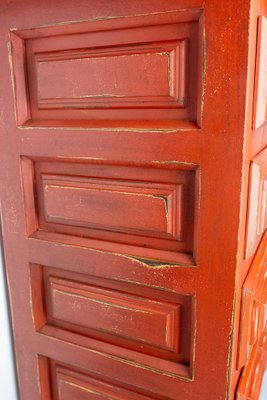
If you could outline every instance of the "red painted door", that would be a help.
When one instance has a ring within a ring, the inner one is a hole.
[[[245,80],[224,78],[235,76],[238,61],[239,72],[246,72],[246,63],[240,58],[247,46],[246,33],[240,38],[230,33],[246,25],[247,17],[245,1],[216,3],[212,1],[105,1],[97,2],[61,0],[55,2],[30,0],[11,3],[4,1],[0,5],[2,67],[1,144],[5,150],[1,162],[2,226],[14,332],[21,400],[99,400],[103,398],[121,400],[146,399],[193,400],[224,399],[228,389],[228,362],[230,350],[241,177],[242,124],[245,100]],[[229,120],[227,99],[230,92],[232,97],[231,113],[240,117]],[[239,15],[237,2],[245,12]]]

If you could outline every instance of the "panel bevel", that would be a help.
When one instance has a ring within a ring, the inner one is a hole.
[[[200,84],[202,71],[200,67],[202,55],[199,37],[203,34],[200,20],[201,10],[188,11],[165,14],[129,17],[128,24],[118,18],[108,22],[66,24],[59,37],[56,33],[59,27],[54,27],[11,32],[13,71],[15,86],[15,99],[18,110],[17,125],[65,125],[76,123],[81,126],[92,126],[99,121],[109,121],[119,127],[129,123],[149,121],[151,126],[167,126],[180,127],[194,124],[197,128],[201,120],[199,113],[202,89]],[[16,51],[17,47],[24,48],[23,52]],[[23,91],[23,105],[19,97]],[[25,65],[25,69],[21,70],[19,65]]]
[[[106,382],[105,377],[95,377],[93,371],[81,370],[71,365],[62,363],[53,359],[38,355],[38,363],[40,378],[40,382],[41,396],[46,400],[71,400],[75,399],[84,400],[100,400],[104,399],[121,400],[152,400],[151,398],[131,390],[121,387],[116,383]]]
[[[112,246],[115,252],[135,257],[146,262],[156,260],[173,263],[191,263],[195,245],[196,228],[194,210],[196,199],[196,171],[191,169],[176,169],[105,165],[101,163],[86,163],[49,161],[44,159],[21,158],[27,228],[27,234],[36,238],[42,235],[52,236],[57,234],[68,235],[69,239],[76,237],[90,238],[92,247],[106,248]]]
[[[267,318],[267,233],[266,231],[259,246],[242,288],[241,316],[240,320],[239,343],[239,347],[238,368],[249,362],[253,346],[259,341],[264,329],[266,332],[267,324],[266,316]]]
[[[193,296],[168,292],[158,289],[146,287],[127,282],[121,282],[44,266],[30,264],[33,315],[35,330],[45,335],[54,336],[90,348],[98,348],[101,343],[103,351],[113,354],[123,359],[131,357],[133,361],[157,368],[158,360],[161,360],[161,367],[174,373],[182,366],[189,368],[192,348]]]

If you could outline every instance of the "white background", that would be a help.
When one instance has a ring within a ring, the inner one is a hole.
[[[12,347],[11,335],[9,323],[8,305],[6,299],[6,291],[5,278],[1,254],[1,245],[0,248],[0,400],[16,400],[18,399],[16,387],[16,383],[13,358]],[[261,395],[260,400],[267,400],[267,374],[266,372]],[[38,400],[36,399],[27,399],[30,400]]]
[[[6,299],[6,288],[3,267],[1,249],[1,241],[0,244],[0,400],[17,400],[16,382],[15,377],[13,358],[12,347],[12,343],[10,331],[8,312],[7,313],[8,307]],[[37,400],[35,399],[28,399],[31,400]]]

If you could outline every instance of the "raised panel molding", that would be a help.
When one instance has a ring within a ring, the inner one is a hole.
[[[43,184],[45,213],[47,221],[83,226],[89,226],[93,228],[135,233],[139,234],[170,238],[179,240],[182,236],[182,217],[183,185],[173,185],[162,183],[138,183],[109,181],[104,179],[96,179],[58,176],[42,175]],[[156,213],[158,218],[153,218]]]
[[[263,376],[266,368],[267,358],[267,324],[265,328],[260,337],[254,344],[248,361],[246,365],[242,371],[240,379],[237,387],[236,400],[258,400],[261,392]]]
[[[62,400],[71,400],[75,399],[84,400],[101,400],[105,399],[116,400],[152,400],[152,398],[116,385],[105,382],[105,377],[94,377],[93,372],[89,371],[85,372],[79,370],[73,366],[64,364],[42,356],[38,356],[38,360],[40,380],[40,387],[42,396],[45,396],[45,400],[51,400],[55,399]]]
[[[267,227],[267,160],[267,149],[264,149],[255,157],[253,159],[250,166],[249,189],[247,218],[246,237],[246,245],[245,256],[247,258],[253,255],[261,238]]]
[[[21,163],[24,192],[24,202],[28,236],[36,237],[40,234],[48,236],[59,234],[68,235],[68,239],[81,237],[90,239],[89,245],[101,249],[110,249],[114,252],[119,252],[136,257],[141,260],[150,260],[194,265],[195,250],[195,232],[196,228],[195,207],[197,200],[197,170],[184,168],[180,169],[153,168],[149,167],[114,166],[95,163],[80,163],[39,160],[22,157]]]
[[[12,30],[11,36],[12,70],[15,89],[15,99],[18,125],[45,126],[97,126],[97,121],[114,126],[123,126],[127,121],[131,121],[131,126],[142,127],[199,127],[201,122],[202,62],[202,11],[198,9],[180,11],[106,20],[67,24],[60,26],[22,30]]]
[[[130,357],[132,362],[140,364],[145,368],[168,371],[170,374],[181,375],[181,370],[188,377],[191,373],[191,360],[193,337],[193,329],[194,301],[192,295],[167,292],[159,289],[142,287],[129,282],[121,282],[50,267],[31,264],[30,267],[33,320],[36,331],[45,335],[56,337],[96,351],[101,347],[105,353],[112,354],[122,360]]]
[[[239,351],[238,366],[239,368],[246,364],[252,365],[250,364],[255,362],[249,360],[255,356],[263,333],[267,328],[266,322],[267,312],[267,233],[266,231],[261,242],[242,288],[242,302],[239,341]],[[263,340],[261,348],[264,344],[266,348],[266,340]],[[256,349],[252,355],[253,345]]]
[[[49,292],[51,309],[50,311],[52,320],[61,320],[69,323],[74,326],[79,326],[119,337],[130,340],[145,343],[171,351],[177,352],[180,344],[179,336],[180,328],[180,305],[162,302],[131,294],[122,292],[118,290],[110,290],[106,288],[83,284],[49,276]]]
[[[38,87],[38,109],[70,108],[89,107],[100,108],[131,108],[170,107],[185,108],[186,84],[185,80],[186,72],[187,51],[186,40],[182,40],[171,45],[153,44],[149,46],[137,45],[125,47],[111,48],[106,50],[78,51],[65,51],[42,55],[36,55]],[[52,85],[47,85],[48,80]]]

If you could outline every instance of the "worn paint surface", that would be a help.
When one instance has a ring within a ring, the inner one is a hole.
[[[264,192],[259,189],[264,186],[266,157],[267,135],[266,124],[255,126],[257,107],[266,109],[266,104],[263,104],[265,87],[258,85],[259,77],[258,72],[263,67],[258,64],[264,62],[264,58],[260,57],[259,51],[262,43],[264,47],[264,41],[259,35],[259,25],[261,17],[267,17],[267,6],[264,0],[251,1],[249,25],[250,29],[249,47],[246,113],[244,129],[245,140],[243,148],[243,161],[241,207],[240,212],[239,247],[237,257],[236,288],[232,351],[231,355],[232,365],[229,375],[230,387],[230,393],[235,393],[238,384],[239,398],[245,399],[249,398],[258,399],[262,378],[261,370],[266,365],[266,336],[262,331],[261,324],[257,334],[263,338],[254,342],[254,349],[249,358],[242,355],[242,346],[246,345],[250,350],[253,343],[247,343],[242,339],[244,332],[244,321],[247,327],[246,335],[254,329],[253,324],[249,326],[248,322],[251,316],[248,312],[243,312],[244,301],[242,295],[246,289],[246,278],[253,275],[253,267],[255,270],[255,261],[260,260],[266,241],[263,236],[266,229],[262,229],[262,223],[261,212],[254,214],[254,223],[250,225],[250,218],[253,214],[256,201],[259,211],[264,209]],[[253,235],[249,237],[249,229],[251,225],[254,231]],[[267,266],[265,265],[260,275],[264,276]],[[258,273],[254,279],[253,284],[257,286]],[[259,177],[252,175],[258,169]],[[254,95],[259,89],[259,96]],[[244,367],[242,376],[240,369]],[[264,280],[259,277],[262,285]],[[257,200],[251,201],[253,196]],[[250,192],[254,185],[253,193]],[[254,388],[251,392],[251,384]],[[255,379],[250,378],[254,375]],[[256,164],[259,159],[259,165]]]
[[[263,1],[255,0],[250,18],[250,1],[176,0],[109,1],[89,2],[20,0],[13,3],[3,0],[0,4],[0,49],[2,56],[0,144],[4,150],[0,163],[1,195],[4,241],[21,396],[21,400],[67,400],[78,397],[86,400],[91,398],[185,400],[233,399],[241,367],[237,366],[240,310],[240,291],[252,259],[243,262],[249,161],[267,144],[264,125],[257,133],[250,133],[255,56],[256,16],[267,12]],[[151,332],[145,315],[160,326]],[[96,317],[102,303],[101,318]],[[90,85],[90,75],[95,77]]]

